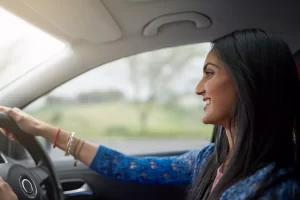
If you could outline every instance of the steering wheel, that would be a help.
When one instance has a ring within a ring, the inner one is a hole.
[[[64,198],[63,190],[59,180],[55,172],[52,161],[46,152],[34,136],[31,135],[22,131],[15,122],[14,120],[4,113],[0,112],[0,127],[5,129],[13,133],[16,138],[26,149],[32,157],[36,165],[35,172],[34,172],[19,164],[7,163],[0,164],[0,176],[9,184],[20,200],[43,200],[43,194],[42,190],[40,186],[47,180],[49,180],[49,187],[53,196],[54,200],[63,200]]]

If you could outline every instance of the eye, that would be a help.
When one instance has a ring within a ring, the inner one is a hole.
[[[214,72],[209,70],[207,70],[204,72],[206,77],[209,78],[211,78],[214,74]]]

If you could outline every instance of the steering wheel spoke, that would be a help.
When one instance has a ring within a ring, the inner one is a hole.
[[[36,183],[41,186],[48,183],[46,182],[49,181],[49,172],[43,167],[33,167],[35,168],[31,168],[30,171],[33,172],[33,173],[36,177],[38,182]]]

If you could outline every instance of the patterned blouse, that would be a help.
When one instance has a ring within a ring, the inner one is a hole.
[[[110,179],[126,182],[130,182],[144,184],[179,185],[187,185],[193,183],[195,175],[204,165],[207,159],[212,153],[215,145],[211,144],[204,148],[199,150],[193,150],[179,156],[161,157],[138,157],[128,156],[104,146],[100,146],[90,166],[90,168],[99,174]],[[271,170],[273,166],[271,164],[263,168],[258,170],[250,176],[238,182],[223,192],[219,200],[244,200],[251,196],[255,193],[256,187]],[[274,199],[274,193],[277,200],[300,199],[300,180],[290,179],[281,183],[266,191],[260,199],[264,200],[269,199]],[[282,169],[278,176],[284,174],[287,170]]]

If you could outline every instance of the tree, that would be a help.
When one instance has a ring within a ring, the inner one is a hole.
[[[207,48],[202,45],[186,45],[188,46],[177,47],[164,49],[145,53],[134,56],[128,58],[128,64],[130,68],[130,77],[134,90],[134,101],[139,104],[138,109],[140,132],[142,133],[147,131],[147,126],[149,117],[153,109],[155,102],[166,102],[170,101],[170,98],[178,97],[178,94],[174,95],[175,93],[172,89],[171,83],[179,75],[180,75],[187,66],[192,64],[192,60],[198,57],[202,57],[207,52]],[[142,93],[146,90],[148,94],[143,96]]]
[[[111,90],[101,91],[103,90],[98,90],[86,92],[80,93],[78,94],[76,99],[78,102],[85,103],[92,103],[111,102],[122,101],[125,99],[124,95],[121,91],[112,89]]]

